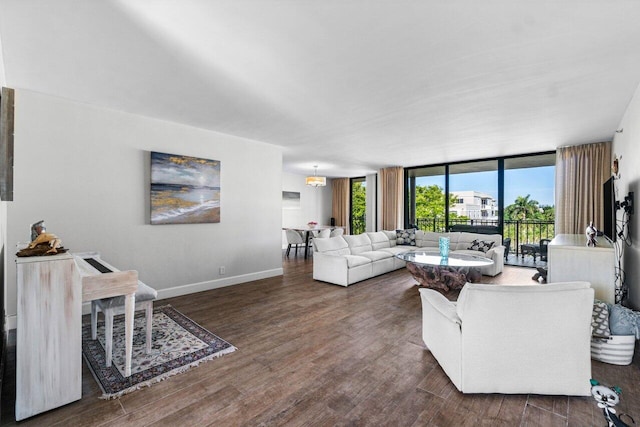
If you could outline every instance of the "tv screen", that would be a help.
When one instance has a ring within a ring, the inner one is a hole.
[[[616,204],[615,195],[614,178],[610,177],[603,185],[603,208],[604,214],[603,219],[604,221],[602,233],[612,241],[616,241]]]

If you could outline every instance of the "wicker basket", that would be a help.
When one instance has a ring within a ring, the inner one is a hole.
[[[608,337],[592,337],[591,344],[591,358],[600,361],[611,364],[620,365],[629,365],[632,361],[635,345],[635,335],[612,335]]]

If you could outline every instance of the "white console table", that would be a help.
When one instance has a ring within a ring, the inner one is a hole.
[[[598,239],[597,246],[593,247],[586,246],[586,236],[579,234],[558,234],[548,245],[548,270],[547,283],[570,281],[588,281],[595,290],[595,298],[611,304],[615,303],[615,251],[612,243],[603,237]]]

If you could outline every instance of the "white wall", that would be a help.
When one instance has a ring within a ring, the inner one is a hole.
[[[332,214],[332,184],[331,179],[327,178],[327,185],[324,187],[314,187],[306,186],[305,181],[306,176],[288,173],[282,173],[282,191],[300,192],[300,209],[282,209],[282,228],[304,226],[310,221],[315,221],[321,225],[328,225]],[[286,237],[282,231],[282,246],[286,247]]]
[[[629,191],[635,192],[635,212],[630,221],[631,236],[633,244],[625,248],[623,262],[626,275],[626,282],[629,286],[629,305],[635,309],[640,309],[640,232],[640,211],[638,203],[640,195],[640,85],[634,95],[617,129],[623,129],[622,133],[616,133],[613,142],[613,152],[622,158],[619,163],[620,179],[616,181],[616,200],[622,200]]]
[[[332,196],[331,183],[331,179],[327,179],[327,185],[324,187],[311,187],[305,185],[305,176],[288,173],[282,173],[282,191],[300,192],[300,209],[283,209],[282,226],[285,227],[302,226],[313,220],[322,225],[328,225],[331,215],[331,200]]]
[[[16,311],[15,243],[28,241],[30,223],[44,218],[48,231],[58,235],[72,252],[98,250],[104,259],[120,269],[137,269],[141,280],[157,289],[161,298],[184,294],[281,274],[281,225],[282,155],[280,147],[158,120],[80,104],[24,90],[16,90],[15,111],[15,149],[14,202],[7,204],[7,245],[11,249],[7,262],[7,315],[14,316]],[[149,175],[150,150],[221,160],[221,222],[214,224],[169,225],[150,226],[149,221]],[[220,266],[226,266],[226,275],[219,274]],[[252,172],[258,173],[261,179],[254,179]]]

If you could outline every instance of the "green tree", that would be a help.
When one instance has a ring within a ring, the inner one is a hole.
[[[540,206],[540,211],[537,218],[535,219],[538,219],[546,221],[555,221],[555,210],[554,206],[545,205],[541,205],[543,206]]]
[[[443,188],[437,185],[432,185],[428,186],[416,186],[415,189],[416,193],[415,197],[416,205],[416,219],[444,219],[445,215],[445,194]],[[450,193],[449,201],[449,205],[452,205],[456,203],[457,199],[456,195]],[[450,213],[450,218],[456,218],[458,214],[454,213]]]
[[[355,229],[351,231],[357,235],[356,231],[361,232],[365,231],[366,194],[366,187],[364,182],[360,181],[354,181],[352,185],[352,201],[351,211],[353,222],[352,226]]]
[[[536,216],[540,214],[540,209],[538,201],[530,199],[530,193],[525,196],[520,196],[516,197],[515,202],[504,209],[505,217],[506,220],[517,220],[536,219]]]

